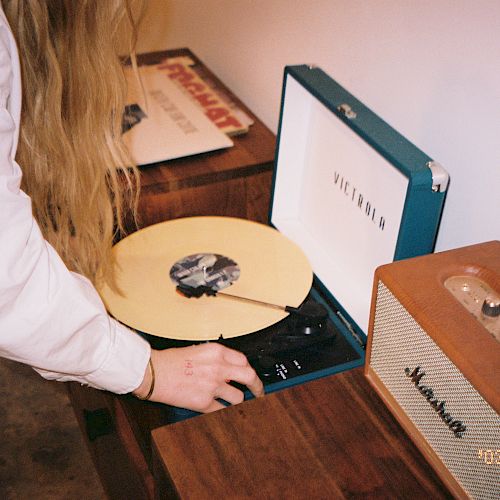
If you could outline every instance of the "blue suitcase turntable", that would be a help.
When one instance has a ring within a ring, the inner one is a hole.
[[[368,325],[372,282],[375,269],[381,264],[433,252],[449,179],[445,169],[407,140],[319,68],[302,65],[285,68],[270,221],[273,226],[300,246],[308,256],[315,274],[315,290],[319,291],[333,307],[336,326],[346,335],[364,346]]]
[[[222,217],[194,217],[169,221],[151,226],[130,235],[114,247],[119,266],[118,281],[121,294],[104,287],[102,295],[108,309],[116,318],[136,330],[158,349],[215,340],[244,352],[270,392],[363,365],[374,270],[380,265],[433,251],[448,183],[446,171],[360,102],[319,68],[302,65],[285,68],[269,225]]]

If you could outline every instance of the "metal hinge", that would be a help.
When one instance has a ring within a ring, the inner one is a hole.
[[[431,171],[432,177],[432,192],[443,192],[447,189],[449,181],[449,175],[442,165],[437,162],[433,161],[429,161],[426,165]]]

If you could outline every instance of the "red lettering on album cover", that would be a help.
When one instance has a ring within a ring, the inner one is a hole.
[[[209,86],[197,80],[199,77],[187,67],[179,63],[169,63],[167,59],[158,65],[158,69],[165,72],[167,77],[180,83],[185,90],[199,103],[204,110],[206,116],[220,128],[230,127],[241,128],[243,127],[242,123],[235,117],[230,115],[230,111],[223,106],[221,102]]]
[[[229,126],[240,127],[241,123],[233,116],[227,116],[225,120],[219,121],[217,122],[217,126],[220,128],[228,127]]]
[[[210,106],[218,104],[217,98],[216,100],[215,98],[208,93],[204,93],[200,94],[193,94],[193,95],[198,102],[205,108],[209,108]],[[211,110],[207,109],[206,114]]]
[[[157,67],[161,70],[167,70],[170,78],[172,79],[176,79],[183,75],[185,72],[184,66],[180,64],[161,64]]]
[[[191,94],[195,95],[198,91],[199,92],[203,91],[205,87],[200,83],[198,82],[189,82],[184,86]]]

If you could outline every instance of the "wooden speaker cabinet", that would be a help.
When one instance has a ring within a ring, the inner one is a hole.
[[[451,491],[459,498],[494,499],[500,496],[500,419],[500,241],[495,241],[393,263],[379,268],[375,274],[365,373],[371,383]]]

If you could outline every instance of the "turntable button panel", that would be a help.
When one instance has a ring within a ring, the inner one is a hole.
[[[465,275],[459,276],[450,276],[444,283],[445,288],[455,297],[466,310],[470,313],[500,342],[500,294],[494,290],[484,281],[474,276]]]

